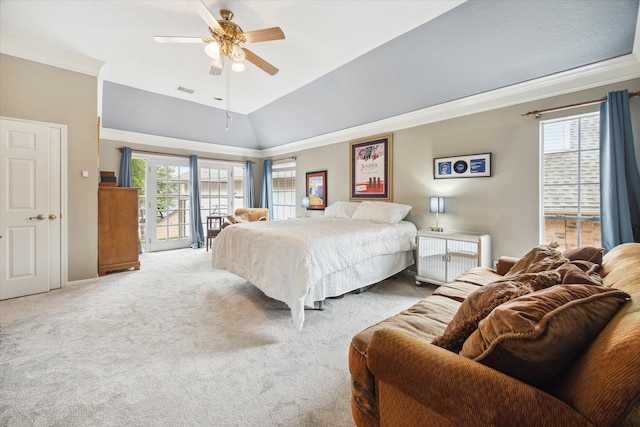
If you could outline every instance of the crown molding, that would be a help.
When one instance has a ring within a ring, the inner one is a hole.
[[[98,77],[101,69],[104,66],[105,62],[92,58],[53,49],[45,48],[41,46],[35,45],[5,36],[0,36],[0,53],[68,70],[96,77]]]
[[[152,147],[158,147],[189,150],[203,152],[208,152],[223,155],[235,156],[243,158],[263,158],[261,150],[236,147],[225,145],[167,137],[155,135],[139,133],[111,128],[101,128],[100,133],[100,139],[109,140],[144,145]]]

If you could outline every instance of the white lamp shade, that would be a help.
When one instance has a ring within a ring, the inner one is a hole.
[[[241,72],[245,70],[245,66],[243,62],[236,61],[232,61],[232,70],[235,72]]]
[[[301,200],[301,207],[306,208],[308,208],[310,205],[310,198],[308,197],[302,197]]]
[[[217,59],[220,55],[220,47],[217,41],[212,42],[205,45],[205,53],[210,57],[213,59]]]
[[[238,45],[234,45],[232,49],[231,56],[232,60],[237,61],[243,61],[246,57],[245,53],[242,48],[241,49]]]
[[[445,211],[445,198],[443,197],[430,197],[429,200],[429,212],[432,213],[444,213]]]

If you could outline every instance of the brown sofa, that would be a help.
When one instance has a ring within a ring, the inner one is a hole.
[[[612,318],[605,318],[604,328],[568,359],[568,364],[551,378],[536,385],[517,379],[483,363],[431,344],[434,339],[442,335],[467,296],[480,287],[502,279],[517,260],[501,258],[495,270],[480,268],[470,270],[410,308],[359,333],[353,338],[349,352],[349,364],[352,380],[352,413],[357,426],[640,426],[640,243],[631,243],[618,246],[604,256],[599,272],[603,286],[591,286],[615,294],[628,294],[615,310]],[[555,291],[572,285],[553,285],[547,291]],[[533,293],[509,301],[513,304]]]
[[[237,223],[243,222],[264,221],[269,221],[269,208],[239,208],[235,210],[234,215],[228,215],[222,225],[222,229],[230,225]]]

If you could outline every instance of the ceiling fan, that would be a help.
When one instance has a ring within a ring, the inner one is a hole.
[[[214,75],[221,75],[225,62],[230,61],[232,70],[239,72],[244,70],[244,58],[270,75],[275,75],[280,70],[248,49],[240,46],[242,44],[284,39],[284,34],[280,28],[276,27],[247,32],[243,32],[242,28],[232,21],[233,13],[228,10],[220,10],[221,20],[216,20],[202,0],[188,0],[190,4],[206,23],[211,37],[154,36],[154,40],[160,43],[205,43],[205,52],[213,59],[209,74]]]

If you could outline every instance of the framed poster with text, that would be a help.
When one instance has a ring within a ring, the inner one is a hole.
[[[350,142],[350,201],[356,201],[369,200],[392,201],[392,134],[386,134]]]

